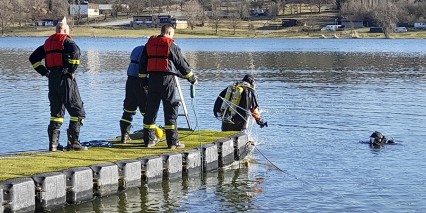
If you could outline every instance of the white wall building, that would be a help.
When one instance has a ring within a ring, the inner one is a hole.
[[[74,4],[70,5],[70,15],[73,16],[77,16],[79,15],[83,17],[91,17],[98,16],[100,15],[99,10],[99,5],[97,4],[86,3],[82,3],[78,5]]]

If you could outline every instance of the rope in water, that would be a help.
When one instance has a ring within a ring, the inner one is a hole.
[[[329,193],[334,194],[349,202],[354,205],[358,205],[357,204],[349,200],[344,196],[340,194],[329,190],[325,190],[325,189],[319,186],[313,184],[307,181],[301,179],[295,175],[292,174],[282,169],[277,166],[271,161],[255,146],[255,149],[267,162],[279,171],[305,184],[310,186],[319,188],[321,191],[325,191]],[[371,211],[376,212],[378,212],[379,211],[373,210]],[[372,202],[373,204],[375,203],[373,202]]]

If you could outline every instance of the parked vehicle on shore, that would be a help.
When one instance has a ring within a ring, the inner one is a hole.
[[[326,25],[325,27],[321,28],[321,31],[343,31],[344,27],[344,25]]]
[[[408,31],[406,27],[396,27],[394,31],[397,33],[406,32]]]

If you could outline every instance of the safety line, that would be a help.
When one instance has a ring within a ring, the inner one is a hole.
[[[197,114],[195,108],[195,103],[194,98],[191,98],[191,106],[193,110],[194,115],[196,124],[194,129],[192,133],[189,135],[192,135],[197,129],[198,134],[198,138],[200,146],[200,152],[201,160],[201,164],[203,164],[204,160],[204,158],[202,152],[202,147],[201,134],[199,126]],[[200,166],[201,174],[201,179],[203,179],[203,165]]]
[[[239,106],[231,102],[220,96],[217,96],[222,99],[222,101],[228,105],[228,108],[223,111],[227,111],[229,107],[231,107],[233,105],[238,108],[246,112],[246,113],[250,113],[250,111]],[[247,122],[247,119],[243,116],[239,112],[235,110],[236,114],[237,114]],[[224,120],[223,116],[224,117],[226,113],[222,115],[221,119],[222,121]]]
[[[359,204],[357,204],[351,201],[346,199],[343,195],[340,194],[329,190],[325,190],[325,189],[319,186],[317,186],[307,181],[303,180],[292,174],[282,169],[277,166],[271,161],[255,146],[255,148],[269,163],[279,171],[305,184],[310,186],[319,188],[321,191],[325,191],[327,192],[338,196],[345,200],[354,205],[358,205],[359,207]],[[379,212],[373,209],[372,211],[375,212],[379,213]],[[375,203],[373,202],[372,202],[373,204]]]

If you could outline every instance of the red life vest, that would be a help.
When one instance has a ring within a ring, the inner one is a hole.
[[[148,55],[147,70],[149,72],[168,72],[168,66],[169,60],[168,60],[170,52],[170,47],[174,39],[162,36],[157,36],[159,37],[154,37],[149,39],[146,45],[147,55]]]
[[[62,67],[64,66],[63,57],[64,42],[66,38],[68,38],[72,39],[70,35],[56,33],[52,35],[45,41],[44,48],[46,55],[45,60],[47,69],[48,68],[58,67]]]

